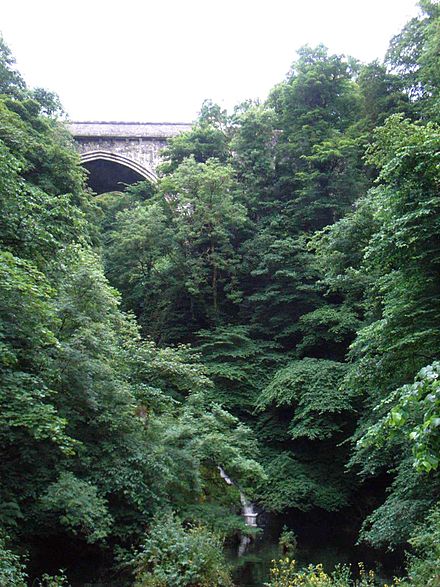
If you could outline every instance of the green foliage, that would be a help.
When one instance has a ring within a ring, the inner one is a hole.
[[[232,586],[229,571],[222,553],[222,540],[203,527],[191,527],[185,528],[178,519],[170,515],[165,515],[154,522],[147,537],[142,544],[132,563],[135,569],[136,578],[135,587],[222,587]]]
[[[284,526],[281,534],[279,540],[279,545],[283,554],[291,557],[297,549],[298,545],[298,540],[296,535],[293,530],[289,530],[287,526]]]
[[[204,500],[197,504],[191,504],[183,507],[179,512],[180,517],[187,523],[191,525],[199,524],[207,528],[212,532],[225,538],[228,542],[242,536],[249,536],[254,537],[261,533],[261,529],[248,526],[245,523],[237,505],[238,491],[230,490],[225,491],[225,484],[223,480],[220,482],[213,480],[214,475],[219,473],[213,470],[209,480],[209,491],[208,500]]]
[[[260,485],[259,496],[267,508],[280,511],[289,506],[305,510],[315,506],[331,511],[338,510],[348,503],[353,480],[343,472],[343,462],[346,457],[345,450],[336,445],[345,432],[347,417],[352,410],[350,395],[342,390],[341,385],[347,369],[346,365],[329,360],[306,358],[290,362],[274,374],[272,379],[260,395],[257,402],[258,409],[267,411],[260,419],[261,432],[273,448],[265,453],[265,464],[268,480]]]
[[[366,126],[366,130],[370,131],[375,127],[380,126],[390,114],[397,112],[403,112],[408,113],[410,109],[410,102],[403,90],[403,84],[400,76],[394,74],[387,71],[386,67],[377,61],[375,61],[361,67],[357,81],[361,92],[363,116],[362,121]]]
[[[25,571],[25,565],[21,557],[8,548],[7,538],[2,532],[0,539],[0,584],[3,585],[13,587],[26,587],[27,583],[27,575]]]
[[[40,113],[49,116],[60,116],[64,114],[64,112],[59,96],[55,93],[47,90],[43,88],[34,88],[32,91],[32,95],[33,99],[39,103],[41,108]]]
[[[380,160],[383,166],[379,179],[380,185],[371,191],[370,196],[377,227],[364,251],[363,271],[375,277],[367,292],[367,309],[371,317],[370,324],[360,330],[351,356],[358,359],[354,385],[378,396],[412,379],[415,372],[435,356],[435,349],[438,344],[438,329],[434,327],[439,317],[437,276],[438,268],[438,171],[436,162],[438,155],[438,131],[433,125],[419,126],[392,116],[383,128],[377,131],[378,143],[370,149],[370,158],[378,165]]]
[[[59,519],[59,523],[74,535],[80,534],[84,536],[87,542],[92,543],[103,539],[108,535],[111,524],[111,520],[105,500],[97,494],[97,488],[89,483],[76,478],[71,472],[60,473],[58,480],[50,485],[41,499],[41,507],[44,512]]]
[[[16,68],[15,60],[11,53],[2,36],[0,34],[0,94],[20,95],[25,88],[25,83],[22,77]]]
[[[375,475],[382,470],[390,471],[394,478],[387,500],[368,517],[364,525],[363,538],[376,545],[398,545],[406,541],[415,525],[434,503],[439,480],[435,474],[429,480],[410,469],[413,463],[421,470],[433,470],[438,460],[435,425],[437,411],[435,393],[430,395],[428,388],[436,382],[430,380],[430,373],[435,374],[435,368],[421,373],[417,382],[411,385],[415,373],[435,358],[438,345],[439,296],[436,276],[438,272],[438,129],[433,125],[420,126],[394,115],[376,133],[377,141],[369,150],[369,160],[380,169],[378,184],[368,195],[369,209],[373,215],[372,230],[356,269],[364,276],[364,309],[368,322],[358,333],[351,350],[351,357],[354,361],[347,382],[348,387],[363,400],[363,414],[353,440],[364,439],[357,444],[351,463],[360,468],[362,475]],[[423,432],[426,415],[426,438]]]
[[[336,567],[334,571],[330,573],[325,572],[322,564],[314,565],[311,564],[304,568],[298,570],[296,560],[292,560],[288,558],[271,561],[273,565],[271,569],[271,579],[270,583],[265,583],[266,587],[369,587],[373,587],[379,585],[374,572],[370,571],[366,572],[363,564],[359,562],[359,579],[353,579],[350,567],[346,565]],[[401,585],[401,580],[395,577],[391,584],[381,584],[385,587],[392,587]]]
[[[236,234],[246,222],[245,208],[236,200],[232,168],[214,159],[198,164],[194,157],[183,160],[173,173],[162,179],[157,197],[137,204],[118,213],[107,235],[109,245],[106,254],[107,273],[112,283],[124,293],[125,306],[135,312],[146,334],[161,342],[187,341],[191,332],[215,323],[240,295],[236,287],[239,257],[235,248]]]
[[[345,350],[351,341],[354,335],[361,325],[361,322],[355,308],[351,307],[348,303],[336,305],[328,303],[302,315],[299,319],[299,328],[304,334],[301,343],[297,345],[297,351],[302,354],[307,354],[308,351],[316,351],[316,349],[332,347],[336,350],[339,347]],[[326,354],[330,355],[332,353],[328,350]]]
[[[259,454],[258,445],[251,430],[219,405],[208,403],[201,393],[190,395],[177,421],[170,421],[168,415],[164,415],[163,442],[168,448],[176,469],[172,481],[172,487],[181,484],[179,493],[183,498],[181,507],[189,504],[188,491],[185,491],[185,484],[189,483],[206,499],[210,494],[211,477],[207,472],[214,470],[218,483],[221,479],[216,469],[221,465],[251,497],[255,483],[265,478],[262,467],[255,460]],[[175,496],[175,500],[178,504],[180,500]]]
[[[420,472],[429,472],[438,468],[440,456],[440,387],[439,383],[440,363],[435,362],[420,371],[413,384],[408,384],[398,389],[376,408],[382,412],[384,407],[388,413],[374,426],[368,429],[367,433],[358,443],[363,447],[367,447],[372,444],[382,445],[400,429],[411,442],[415,468]]]
[[[268,228],[257,232],[254,238],[250,239],[242,245],[246,263],[243,267],[247,275],[244,289],[242,313],[248,318],[253,330],[259,338],[271,340],[290,350],[296,343],[300,342],[302,335],[298,323],[300,316],[313,310],[320,301],[316,286],[317,273],[311,263],[310,254],[306,251],[304,240],[285,235],[280,237]]]
[[[293,227],[311,231],[331,223],[345,212],[349,204],[361,194],[364,183],[361,174],[360,151],[355,137],[350,136],[348,129],[355,121],[359,111],[359,101],[355,86],[351,79],[348,63],[336,55],[329,56],[324,46],[313,49],[305,47],[299,50],[299,58],[293,65],[287,81],[275,89],[271,99],[277,116],[277,123],[283,131],[279,138],[277,149],[278,181],[277,190],[286,202],[284,212],[287,222],[294,222]]]
[[[176,280],[174,275],[175,267],[175,244],[164,210],[160,204],[148,201],[139,203],[116,214],[116,218],[108,235],[108,244],[106,248],[107,274],[112,283],[117,287],[124,297],[124,306],[134,311],[149,334],[159,339],[170,317],[176,295],[173,286]],[[160,292],[166,288],[167,294],[162,296]]]
[[[294,410],[294,415],[290,423],[288,431],[292,438],[324,439],[341,430],[334,416],[350,409],[350,396],[339,389],[346,370],[346,365],[326,360],[306,358],[300,361],[293,361],[287,366],[276,372],[271,382],[262,392],[258,399],[257,406],[260,410],[272,405],[278,408],[288,406]]]
[[[266,105],[246,103],[237,108],[232,118],[233,130],[230,148],[232,153],[232,164],[236,172],[240,185],[241,197],[246,206],[250,219],[256,223],[270,212],[273,199],[273,184],[276,178],[275,169],[275,160],[277,131],[275,129],[275,121],[274,112]]]
[[[373,215],[373,205],[370,199],[364,197],[357,201],[353,210],[336,223],[314,234],[309,243],[309,247],[315,254],[315,262],[321,275],[321,281],[326,290],[327,295],[337,296],[342,302],[337,309],[343,316],[347,315],[348,323],[355,317],[361,321],[365,310],[363,300],[367,287],[374,278],[374,276],[361,271],[364,251],[378,225]],[[356,329],[361,326],[362,321]]]
[[[104,251],[110,243],[113,235],[108,233],[115,229],[115,224],[118,214],[131,207],[153,198],[157,190],[157,186],[149,181],[145,180],[126,186],[123,192],[116,192],[104,193],[93,197],[102,212],[98,217],[101,240],[103,245]]]
[[[126,547],[138,542],[153,514],[170,506],[190,512],[195,523],[208,516],[196,509],[205,502],[212,508],[219,508],[230,521],[228,533],[237,532],[238,492],[219,492],[218,464],[224,464],[242,486],[249,487],[265,475],[255,459],[259,451],[251,431],[225,410],[203,396],[213,386],[196,354],[186,345],[160,349],[152,340],[142,340],[133,317],[120,312],[120,293],[108,284],[98,252],[91,248],[100,227],[103,244],[117,261],[131,259],[120,283],[124,294],[135,280],[151,288],[158,299],[163,282],[155,274],[169,264],[166,255],[173,252],[173,267],[185,267],[187,280],[191,279],[190,265],[181,256],[189,235],[203,251],[206,242],[203,228],[210,223],[213,248],[206,262],[207,271],[222,271],[221,254],[228,255],[234,226],[231,170],[213,161],[201,165],[189,160],[176,173],[176,193],[192,179],[188,170],[197,169],[200,177],[191,201],[201,200],[193,217],[200,225],[194,234],[189,218],[185,229],[175,202],[156,197],[154,191],[140,184],[130,189],[119,204],[112,198],[101,197],[101,216],[84,186],[84,175],[71,140],[53,116],[58,104],[54,95],[37,89],[32,96],[23,89],[0,100],[0,197],[2,205],[0,228],[0,396],[1,408],[0,429],[1,521],[13,536],[13,542],[29,548],[31,563],[42,574],[44,561],[35,561],[36,547],[50,537],[67,546],[92,544],[97,551],[116,545]],[[16,573],[18,582],[22,571],[18,559],[5,547],[5,573]],[[42,584],[63,584],[64,578],[44,576]],[[11,72],[12,61],[5,60],[9,83],[19,84]],[[230,187],[230,197],[220,201],[221,183]],[[150,283],[141,271],[143,262],[150,268]],[[181,241],[175,239],[174,223],[182,229]],[[241,221],[244,212],[238,205],[234,217]],[[164,250],[167,237],[171,242],[170,252]],[[213,204],[210,217],[207,212],[211,195]],[[164,240],[156,241],[163,231]]]
[[[220,402],[230,409],[244,417],[248,416],[253,411],[258,392],[267,381],[270,373],[271,367],[281,360],[273,343],[252,338],[249,327],[242,325],[219,326],[215,329],[200,331],[197,336],[196,350],[200,353],[208,374],[215,384],[211,394]]]
[[[290,451],[267,450],[263,456],[263,462],[267,479],[258,486],[258,499],[270,511],[281,512],[288,508],[293,508],[306,511],[316,507],[329,511],[336,511],[347,505],[349,501],[351,488],[349,480],[343,478],[340,469],[344,462],[339,455],[330,455],[327,447],[323,450],[315,449],[311,456],[304,458],[304,454],[299,453],[299,457]]]
[[[167,146],[162,153],[164,160],[160,168],[162,174],[166,175],[174,172],[185,159],[193,157],[197,163],[206,163],[209,159],[214,158],[220,162],[226,163],[229,157],[226,112],[222,110],[218,105],[206,100],[202,106],[199,118],[193,126],[191,130],[180,134],[170,140]]]
[[[429,584],[438,554],[426,530],[437,534],[439,438],[438,360],[440,311],[439,128],[431,121],[438,118],[439,4],[432,0],[421,0],[421,11],[392,42],[386,66],[376,62],[364,66],[352,59],[330,54],[323,46],[302,48],[286,79],[273,90],[266,104],[244,102],[230,116],[217,105],[206,101],[192,130],[173,139],[166,149],[157,187],[143,181],[124,192],[91,197],[71,138],[55,117],[63,114],[57,95],[40,88],[28,91],[5,44],[0,39],[0,408],[0,521],[12,538],[1,542],[0,572],[20,586],[25,582],[24,569],[13,548],[29,549],[31,562],[48,536],[68,547],[127,550],[144,540],[135,562],[138,585],[231,585],[214,530],[228,536],[247,531],[240,516],[239,488],[269,511],[325,509],[333,512],[357,502],[362,539],[375,546],[398,548],[412,540],[417,553],[409,565],[416,584]],[[345,567],[330,576],[317,566],[299,572],[290,561],[280,561],[271,585],[371,585],[375,579],[365,574],[355,583]],[[379,475],[388,486],[385,496],[361,480]],[[68,579],[43,575],[45,585],[61,585]],[[219,467],[235,480],[236,486],[225,485]],[[163,513],[176,511],[180,519]]]
[[[1,315],[0,328],[1,335],[0,344],[1,378],[2,432],[3,442],[9,442],[15,436],[14,429],[24,429],[36,439],[50,439],[60,445],[64,450],[68,450],[70,442],[65,433],[66,421],[59,416],[51,400],[54,392],[49,389],[42,375],[48,368],[47,348],[54,348],[57,342],[53,331],[57,324],[52,304],[53,292],[44,276],[29,263],[15,257],[9,252],[0,253],[0,309]]]
[[[438,503],[430,512],[423,524],[418,527],[409,541],[414,549],[415,553],[408,557],[408,572],[409,584],[415,587],[435,587],[440,584],[440,509]]]
[[[235,232],[243,226],[246,220],[246,210],[234,197],[234,182],[232,169],[228,166],[221,165],[216,159],[210,159],[205,163],[197,163],[193,157],[184,161],[173,174],[163,179],[161,183],[161,193],[166,201],[179,248],[179,252],[184,262],[185,280],[185,288],[196,304],[198,300],[211,299],[213,318],[217,315],[219,292],[220,288],[231,282],[232,275],[236,268],[237,260],[233,247]]]
[[[410,20],[400,33],[392,39],[387,55],[387,62],[396,73],[403,79],[406,90],[415,105],[416,112],[429,119],[438,120],[440,70],[438,60],[438,56],[440,45],[440,6],[436,0],[420,0],[419,4],[422,14]]]
[[[382,548],[386,547],[392,550],[402,546],[406,546],[417,525],[426,515],[436,502],[438,498],[438,476],[434,475],[429,478],[420,476],[412,465],[412,458],[403,457],[398,454],[400,459],[393,472],[395,477],[388,490],[388,494],[384,502],[371,513],[364,521],[360,534],[360,540],[368,543],[375,547]],[[392,458],[387,452],[383,450],[388,466]],[[373,452],[373,459],[376,463],[379,457]]]
[[[36,587],[69,587],[69,583],[65,574],[62,570],[59,575],[55,575],[43,574],[41,580],[37,580]]]
[[[326,304],[322,298],[323,291],[317,282],[320,276],[304,235],[332,223],[348,211],[353,201],[363,193],[366,183],[362,174],[361,143],[354,128],[360,109],[356,86],[350,76],[349,63],[337,56],[328,54],[325,48],[320,46],[315,49],[303,48],[286,81],[275,88],[264,113],[252,107],[242,115],[243,129],[238,128],[232,142],[237,148],[236,161],[243,183],[243,195],[252,211],[252,217],[256,224],[252,233],[242,246],[244,261],[241,278],[244,295],[243,312],[259,337],[273,340],[290,350],[300,344],[305,334],[304,350],[310,356],[327,356],[329,339],[322,337],[312,341],[307,326],[299,323],[301,316],[311,313]],[[342,359],[345,351],[340,341],[333,358]],[[240,168],[240,159],[251,162],[247,175]],[[260,143],[254,136],[262,130]]]

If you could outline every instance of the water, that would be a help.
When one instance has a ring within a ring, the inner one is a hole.
[[[233,576],[234,582],[237,587],[261,587],[270,579],[270,569],[272,565],[272,560],[286,557],[284,556],[276,542],[272,540],[266,540],[264,538],[257,538],[256,541],[249,545],[246,552],[241,556],[236,556],[232,551],[229,555],[229,560],[233,568]],[[310,549],[306,548],[297,550],[292,557],[297,561],[298,568],[312,564],[323,563],[325,570],[332,570],[339,563],[350,563],[352,558],[349,553],[339,548],[331,546],[325,546],[318,549]]]
[[[234,485],[234,483],[230,477],[229,477],[221,466],[218,466],[219,474],[220,472],[220,477],[229,485]]]
[[[359,562],[365,563],[367,569],[372,569],[382,580],[391,582],[396,566],[396,560],[387,560],[385,555],[367,548],[354,545],[355,537],[344,535],[343,530],[337,522],[338,518],[332,518],[322,513],[318,518],[309,515],[297,516],[290,520],[298,534],[299,544],[291,558],[295,558],[298,570],[310,564],[316,565],[321,563],[326,571],[331,572],[338,565],[350,565],[355,573]],[[264,526],[260,535],[253,538],[241,535],[238,545],[230,546],[227,550],[229,562],[233,570],[234,584],[238,587],[261,587],[269,581],[272,561],[286,556],[279,547],[282,520],[263,514],[260,519]],[[254,504],[249,501],[237,485],[219,465],[220,476],[229,485],[234,485],[239,489],[244,521],[250,527],[256,528],[259,524],[259,514]]]
[[[265,581],[268,581],[272,558],[279,558],[280,554],[278,546],[275,542],[259,537],[247,545],[245,553],[237,552],[237,549],[228,549],[227,554],[228,561],[231,565],[233,570],[233,578],[234,584],[238,587],[262,587]]]
[[[313,542],[302,542],[299,536],[299,546],[291,557],[295,559],[299,568],[312,564],[322,563],[325,570],[330,572],[339,564],[349,564],[355,572],[359,562],[364,562],[367,569],[372,569],[384,581],[390,581],[395,573],[396,560],[386,560],[383,553],[379,554],[367,548],[354,546],[353,544],[341,541],[338,545],[331,541],[327,541],[321,544]],[[264,583],[269,581],[272,560],[286,557],[278,545],[278,534],[268,531],[249,543],[244,553],[239,553],[236,547],[228,549],[228,560],[232,567],[234,584],[238,587],[262,587]],[[376,563],[382,559],[382,563]]]
[[[379,554],[368,549],[354,546],[347,540],[338,540],[336,531],[333,539],[312,537],[298,536],[299,547],[291,557],[297,561],[298,568],[308,565],[322,563],[326,571],[332,571],[337,564],[351,564],[353,569],[357,569],[357,563],[363,561],[368,569],[372,569],[384,580],[390,582],[392,575],[396,573],[395,560],[387,565],[383,553]],[[232,570],[234,585],[238,587],[263,587],[264,583],[269,581],[272,560],[284,557],[278,545],[279,534],[281,529],[279,524],[274,524],[272,519],[262,533],[252,540],[245,536],[240,541],[230,544],[227,549],[227,558]],[[131,587],[132,583],[128,577],[126,581],[116,579],[113,573],[105,573],[105,564],[100,573],[96,566],[96,561],[83,561],[82,567],[76,569],[76,577],[71,576],[72,570],[68,571],[73,587]],[[382,569],[377,569],[377,560],[381,560],[385,563]],[[99,581],[98,576],[103,577]]]
[[[269,581],[272,561],[285,556],[278,544],[283,525],[287,523],[297,536],[298,543],[294,553],[288,556],[296,560],[298,569],[308,565],[322,563],[326,571],[331,572],[337,564],[350,564],[355,571],[359,562],[364,562],[367,570],[372,569],[384,581],[389,582],[394,574],[400,575],[399,565],[402,561],[402,557],[391,558],[384,553],[363,547],[355,547],[356,533],[346,533],[351,526],[344,523],[344,517],[339,514],[330,514],[323,512],[297,512],[277,517],[263,512],[259,514],[256,508],[237,487],[240,492],[243,518],[246,524],[254,529],[260,526],[253,538],[243,535],[226,548],[227,558],[232,570],[234,585],[238,587],[262,587]],[[73,587],[131,587],[133,581],[128,577],[124,580],[118,580],[114,573],[109,573],[107,561],[103,559],[99,565],[82,556],[80,564],[75,564],[76,577],[71,577]],[[228,485],[236,485],[222,468],[218,467],[221,476]],[[381,566],[376,562],[381,560]]]
[[[242,504],[242,515],[244,519],[245,524],[251,527],[258,527],[257,521],[258,513],[253,503],[248,501],[245,494],[242,491],[236,484],[227,474],[221,466],[217,466],[221,477],[229,485],[233,485],[237,487],[239,491],[241,504]],[[243,539],[247,537],[243,537],[242,542],[247,542]]]

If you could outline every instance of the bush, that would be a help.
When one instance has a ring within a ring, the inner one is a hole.
[[[293,530],[289,530],[287,526],[284,526],[281,535],[279,539],[279,545],[283,554],[288,556],[292,556],[295,552],[297,550],[298,544],[297,536]]]
[[[135,558],[132,562],[135,568],[136,580],[135,587],[232,587],[229,570],[224,559],[222,548],[222,540],[203,527],[198,526],[186,528],[181,521],[171,515],[164,517],[158,518],[152,526],[149,534]]]
[[[62,472],[58,480],[50,485],[41,499],[41,508],[56,520],[62,527],[75,536],[80,535],[89,543],[94,543],[104,539],[108,534],[110,530],[112,519],[108,511],[106,500],[100,496],[95,485],[77,478],[70,472]]]
[[[298,570],[296,566],[296,561],[286,558],[278,560],[273,560],[273,566],[271,569],[271,579],[270,583],[265,583],[266,587],[374,587],[378,585],[377,580],[373,571],[366,572],[362,563],[359,563],[359,579],[353,579],[350,567],[346,565],[338,566],[331,574],[327,574],[324,570],[321,564],[309,566]],[[382,587],[395,587],[401,584],[401,580],[396,577],[391,585],[385,585]]]
[[[7,546],[7,537],[0,535],[0,586],[17,587],[26,587],[26,581],[27,575],[25,571],[25,566],[20,557],[11,551]]]
[[[416,554],[409,557],[408,566],[409,585],[416,587],[440,587],[440,504],[437,505],[428,516],[425,523],[419,527],[410,541],[415,550]]]
[[[69,587],[68,581],[64,571],[60,571],[60,574],[56,575],[52,575],[44,574],[41,580],[36,582],[38,587]]]

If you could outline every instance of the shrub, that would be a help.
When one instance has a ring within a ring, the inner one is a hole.
[[[64,571],[59,571],[60,574],[56,575],[52,575],[44,574],[41,580],[36,582],[38,587],[69,587],[68,581]]]
[[[302,569],[297,569],[296,561],[286,558],[272,561],[273,565],[271,569],[271,578],[270,583],[265,583],[266,587],[373,587],[378,585],[376,577],[373,571],[366,572],[362,563],[359,563],[359,579],[353,579],[350,567],[346,565],[339,566],[330,574],[326,573],[321,564],[316,565],[310,565]],[[401,584],[401,580],[396,577],[391,585],[385,585],[382,587],[395,587]]]
[[[283,554],[290,556],[292,556],[297,549],[298,543],[297,536],[293,530],[289,530],[287,526],[284,526],[281,535],[279,539],[279,545]]]
[[[7,546],[7,538],[0,534],[0,586],[17,587],[26,587],[26,581],[27,575],[25,571],[25,566],[20,557],[20,556],[12,552]]]
[[[408,567],[409,585],[416,587],[440,587],[440,503],[436,506],[427,517],[426,522],[418,528],[410,541],[415,550],[415,555],[410,556],[408,562]]]
[[[141,548],[132,562],[135,568],[136,580],[135,587],[232,587],[229,570],[225,562],[222,550],[222,540],[204,527],[197,526],[185,528],[179,519],[170,515],[156,520]]]

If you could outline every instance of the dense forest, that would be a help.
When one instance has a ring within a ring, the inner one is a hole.
[[[364,64],[351,57],[330,54],[324,46],[301,48],[286,78],[274,87],[265,103],[247,101],[228,113],[207,100],[191,130],[172,139],[164,151],[158,184],[139,182],[120,192],[93,195],[68,130],[58,97],[48,90],[27,88],[4,41],[0,40],[0,586],[5,587],[80,585],[83,568],[107,570],[113,584],[143,587],[224,587],[236,584],[223,550],[248,535],[254,541],[266,530],[245,525],[240,498],[245,494],[264,518],[285,521],[279,554],[265,584],[272,587],[382,585],[382,580],[364,568],[299,566],[293,560],[311,525],[329,541],[341,538],[366,550],[379,562],[392,551],[399,585],[440,586],[440,5],[437,0],[420,0],[420,11],[391,42],[384,61]]]

